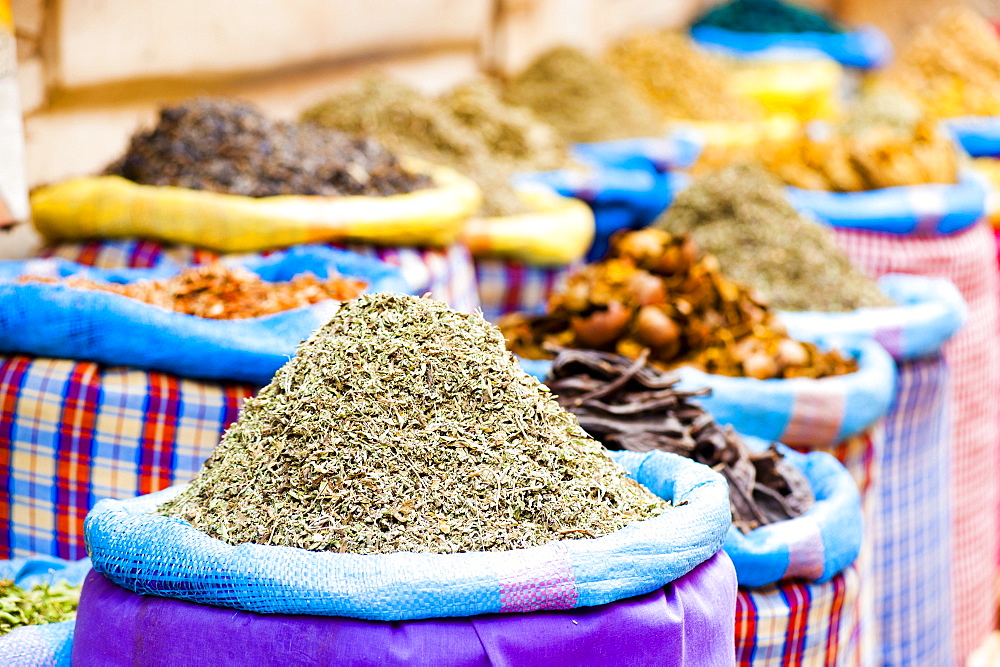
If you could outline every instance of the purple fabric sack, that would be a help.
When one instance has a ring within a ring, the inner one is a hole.
[[[721,551],[688,574],[651,593],[599,606],[565,610],[391,622],[369,621],[350,618],[265,614],[214,607],[180,600],[140,595],[118,586],[92,570],[86,580],[78,613],[73,650],[73,664],[103,666],[244,665],[433,665],[437,666],[510,665],[520,667],[555,664],[697,666],[734,665],[734,624],[737,583],[732,561]]]

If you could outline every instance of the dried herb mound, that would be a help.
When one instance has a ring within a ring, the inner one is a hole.
[[[19,627],[60,622],[74,618],[76,614],[82,587],[63,583],[38,585],[26,590],[18,586],[12,580],[0,580],[0,637]]]
[[[307,195],[330,196],[369,195],[383,196],[409,192],[431,185],[427,176],[409,173],[402,168],[395,157],[373,139],[348,135],[320,127],[270,120],[251,105],[220,98],[197,98],[178,105],[161,109],[158,123],[152,130],[135,134],[124,156],[107,168],[104,174],[121,176],[140,184],[179,187],[255,197],[286,195]]]
[[[354,86],[307,110],[302,117],[306,122],[351,133],[363,133],[373,136],[397,152],[421,158],[429,162],[449,166],[468,176],[479,185],[484,197],[481,214],[489,216],[511,215],[529,212],[509,182],[519,162],[498,156],[477,130],[475,123],[453,113],[448,104],[425,95],[401,82],[380,74],[372,74]],[[505,136],[507,141],[495,149],[497,153],[527,150],[525,143],[494,123],[493,128],[499,142]],[[532,158],[527,155],[521,155],[526,161]]]
[[[761,167],[739,164],[703,175],[677,196],[669,209],[656,221],[655,226],[672,234],[688,234],[706,252],[715,256],[722,268],[732,279],[755,287],[777,308],[792,311],[844,312],[859,308],[892,305],[891,301],[880,292],[876,284],[854,267],[826,228],[801,216],[786,199],[781,183]]]
[[[531,108],[540,118],[554,127],[568,143],[594,142],[636,137],[657,136],[663,132],[663,124],[655,110],[635,93],[617,71],[571,47],[561,46],[544,53],[534,60],[526,69],[507,83],[504,94],[508,102]]]
[[[715,374],[762,379],[802,377],[820,378],[856,371],[857,362],[842,357],[837,351],[823,351],[814,345],[792,340],[758,293],[723,276],[714,256],[699,257],[697,245],[689,238],[650,228],[613,237],[608,257],[569,276],[564,288],[551,294],[546,315],[534,316],[516,313],[501,318],[500,325],[512,351],[528,359],[548,359],[560,348],[589,349],[613,352],[635,359],[648,347],[650,363],[666,370],[684,364]]]
[[[729,484],[733,524],[744,533],[761,526],[799,516],[816,502],[810,484],[801,471],[786,461],[773,445],[764,452],[751,451],[730,427],[723,427],[690,399],[709,395],[709,389],[683,393],[673,388],[680,378],[674,373],[664,373],[646,364],[646,354],[633,361],[619,355],[590,351],[565,350],[554,361],[546,382],[562,406],[575,415],[583,428],[610,449],[643,452],[657,450],[675,453],[710,466],[725,477]]]
[[[46,282],[59,283],[75,289],[93,289],[111,292],[170,310],[203,318],[218,319],[238,319],[258,317],[313,304],[329,299],[344,301],[358,296],[364,289],[366,284],[358,279],[333,278],[321,280],[309,272],[286,282],[267,282],[253,272],[240,267],[230,268],[218,261],[209,264],[185,269],[175,277],[152,281],[139,281],[125,284],[103,283],[77,277],[59,280],[25,277],[20,282]]]
[[[819,12],[809,8],[780,0],[734,0],[712,8],[694,22],[693,26],[711,26],[737,32],[774,33],[815,32],[833,34],[844,32],[844,28]]]
[[[608,61],[650,105],[656,108],[663,118],[676,120],[741,121],[755,120],[762,115],[750,100],[742,98],[731,92],[728,85],[729,73],[720,61],[709,54],[696,49],[687,35],[672,31],[641,31],[613,46],[607,54]]]
[[[553,399],[545,387],[523,372],[509,353],[498,330],[478,316],[461,315],[434,301],[379,293],[344,304],[330,322],[312,335],[257,396],[250,400],[186,492],[160,508],[165,515],[183,518],[205,533],[234,545],[247,542],[362,554],[407,551],[441,553],[502,550],[534,546],[559,539],[601,536],[660,513],[667,504],[630,479]]]

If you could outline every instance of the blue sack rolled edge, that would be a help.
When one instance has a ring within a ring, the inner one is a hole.
[[[828,339],[861,341],[866,338],[873,338],[899,362],[936,353],[964,324],[968,316],[967,306],[959,290],[947,279],[901,274],[889,274],[878,279],[880,289],[898,305],[889,307],[865,308],[843,313],[797,312],[781,312],[780,318],[793,337],[813,337],[819,333]]]
[[[683,366],[676,369],[681,379],[676,388],[685,391],[708,387],[713,391],[711,395],[697,400],[719,423],[732,425],[737,431],[769,440],[780,441],[793,446],[829,446],[862,432],[888,412],[895,391],[896,367],[892,357],[875,341],[859,337],[853,340],[828,340],[819,333],[799,338],[826,347],[834,346],[858,359],[859,371],[845,375],[816,379],[803,378],[762,380],[716,375]],[[543,382],[552,361],[519,359],[521,368]]]
[[[805,32],[795,33],[767,33],[739,32],[713,26],[695,26],[690,29],[690,36],[702,46],[722,50],[729,55],[753,54],[764,56],[768,52],[776,49],[822,53],[845,66],[863,69],[872,69],[881,67],[889,62],[893,55],[893,49],[890,41],[882,31],[871,25],[864,25],[855,30],[838,33]]]
[[[726,480],[707,467],[680,457],[656,452],[635,476],[661,497],[684,504],[600,538],[556,541],[539,547],[506,551],[448,554],[403,553],[367,555],[310,552],[303,549],[245,544],[234,547],[200,532],[182,520],[149,513],[184,489],[181,485],[129,500],[101,500],[85,520],[85,537],[94,569],[115,583],[138,593],[170,597],[263,613],[330,615],[385,621],[594,606],[653,591],[682,576],[715,554],[721,547],[731,521]]]
[[[786,192],[789,201],[799,211],[834,227],[905,235],[936,236],[950,235],[966,230],[986,215],[986,203],[988,188],[983,177],[969,169],[961,171],[957,184],[939,184],[935,183],[894,187],[868,191],[844,193],[801,189],[788,186]]]
[[[810,484],[816,500],[815,504],[798,517],[760,527],[745,535],[732,525],[726,536],[724,549],[736,565],[739,585],[756,588],[791,578],[824,583],[855,562],[860,551],[863,534],[863,518],[860,495],[855,481],[845,467],[832,456],[824,452],[799,453],[780,445],[779,450],[791,464],[801,470]],[[751,449],[764,450],[769,444],[751,437],[741,436]]]
[[[946,130],[971,157],[991,157],[1000,156],[1000,116],[963,116],[943,120],[942,124]]]
[[[183,267],[168,262],[151,269],[98,269],[59,259],[32,260],[0,262],[0,352],[80,360],[167,372],[187,377],[265,384],[294,353],[297,345],[315,329],[328,321],[337,306],[331,300],[262,317],[232,320],[217,320],[190,316],[100,290],[77,290],[53,283],[17,282],[25,274],[62,278],[74,275],[98,281],[125,283],[143,279],[157,279],[176,275]],[[227,258],[224,263],[247,268],[269,281],[283,281],[308,271],[322,278],[336,274],[368,281],[366,292],[387,291],[409,292],[400,270],[379,260],[323,246],[300,246],[265,256],[255,255]]]
[[[56,623],[19,627],[0,638],[0,665],[44,665],[48,667],[69,667],[75,626],[75,619]],[[63,582],[80,586],[90,569],[90,560],[72,561],[49,557],[40,556],[0,561],[0,579],[7,579],[26,589],[42,583],[53,584]]]

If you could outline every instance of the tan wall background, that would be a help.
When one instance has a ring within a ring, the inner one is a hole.
[[[638,27],[683,26],[714,0],[169,0],[11,0],[18,43],[18,72],[25,131],[28,182],[32,186],[99,170],[123,150],[130,135],[140,126],[151,124],[160,105],[196,94],[225,94],[253,101],[275,116],[290,117],[373,66],[384,69],[429,92],[439,92],[482,71],[511,72],[524,66],[534,55],[557,43],[570,43],[597,54],[614,39]],[[806,4],[827,9],[848,20],[875,22],[897,42],[948,0],[803,0]],[[0,235],[0,258],[27,256],[38,241],[24,225],[12,234]],[[988,16],[1000,18],[1000,0],[966,0]]]

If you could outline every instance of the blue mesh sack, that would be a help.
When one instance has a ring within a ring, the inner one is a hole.
[[[830,57],[845,66],[866,69],[880,68],[891,60],[893,53],[891,42],[878,28],[871,25],[840,33],[801,32],[797,33],[769,33],[739,32],[712,26],[705,25],[692,27],[690,31],[691,37],[702,46],[723,51],[730,55],[746,55],[761,56],[776,50],[804,53],[808,55],[820,53]]]
[[[505,551],[446,554],[399,553],[370,555],[344,554],[250,544],[232,546],[202,533],[184,521],[151,513],[162,503],[183,491],[183,485],[131,500],[102,500],[86,518],[86,538],[94,569],[118,585],[138,593],[183,599],[257,612],[344,616],[375,620],[402,620],[601,605],[657,589],[690,571],[719,551],[731,521],[727,486],[723,478],[709,468],[678,456],[658,452],[629,459],[629,473],[654,493],[678,505],[660,515],[596,539],[559,540],[538,547]]]
[[[965,151],[972,157],[991,157],[1000,155],[1000,116],[963,116],[946,119],[942,122],[945,128]]]
[[[25,275],[58,278],[76,276],[102,282],[127,283],[138,280],[166,278],[181,272],[181,266],[165,263],[149,269],[97,269],[57,259],[0,262],[0,298],[5,306],[0,312],[0,352],[89,361],[111,365],[163,371],[187,377],[244,381],[264,385],[310,332],[327,321],[337,305],[330,301],[262,317],[234,320],[214,320],[173,312],[116,294],[95,290],[78,290],[51,283],[17,281]],[[322,246],[302,246],[265,256],[230,257],[224,263],[249,269],[268,281],[285,281],[308,271],[323,279],[337,275],[360,278],[368,283],[366,291],[409,291],[398,270],[378,260]]]
[[[832,192],[786,187],[789,202],[798,210],[834,227],[900,235],[935,236],[951,235],[969,228],[986,215],[987,187],[982,176],[970,170],[963,170],[956,184],[925,184],[895,187],[859,192]]]

